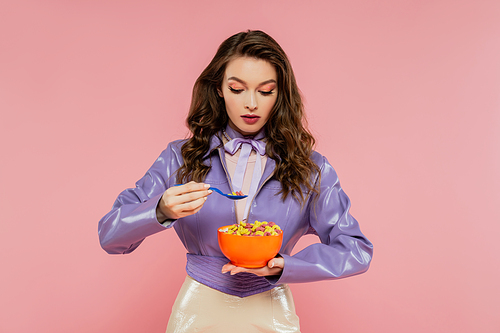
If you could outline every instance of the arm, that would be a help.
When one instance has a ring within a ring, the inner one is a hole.
[[[307,247],[293,256],[282,254],[284,261],[284,269],[279,279],[268,279],[273,283],[279,284],[284,283],[292,283],[309,282],[321,280],[342,278],[362,273],[368,269],[372,258],[373,246],[369,240],[361,233],[358,223],[349,213],[350,201],[340,186],[336,172],[324,157],[321,167],[321,182],[319,194],[310,199],[310,224],[319,236],[321,243],[313,244]]]
[[[164,224],[159,223],[157,216],[157,206],[167,188],[167,182],[168,178],[176,169],[176,157],[171,145],[162,153],[145,175],[136,183],[136,187],[124,191],[119,195],[114,204],[111,211],[102,218],[99,222],[98,229],[100,244],[105,251],[111,254],[124,254],[129,253],[136,249],[146,237],[163,230],[172,226],[172,221],[167,220]]]

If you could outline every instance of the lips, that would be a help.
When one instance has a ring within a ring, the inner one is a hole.
[[[245,114],[247,115],[242,115],[241,117],[245,122],[245,123],[249,124],[253,124],[257,122],[260,118],[260,117],[254,114]]]

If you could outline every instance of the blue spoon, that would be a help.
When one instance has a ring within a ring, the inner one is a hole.
[[[233,200],[239,200],[248,197],[248,195],[238,195],[226,194],[222,192],[222,191],[217,188],[213,187],[210,187],[209,190],[212,190],[223,196]],[[176,184],[173,186],[179,186],[184,184]]]
[[[209,190],[212,190],[220,194],[221,195],[233,200],[239,200],[248,197],[247,195],[238,195],[226,194],[221,191],[218,189],[214,187],[210,187]]]

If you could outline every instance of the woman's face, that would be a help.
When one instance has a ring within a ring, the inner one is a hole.
[[[247,57],[240,57],[232,60],[227,64],[221,88],[219,95],[224,98],[227,113],[229,117],[229,125],[235,130],[245,136],[256,135],[268,121],[272,109],[277,99],[277,74],[275,69],[270,63],[265,60]]]

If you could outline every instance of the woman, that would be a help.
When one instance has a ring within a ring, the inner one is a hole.
[[[191,138],[170,143],[143,178],[136,183],[136,188],[126,190],[119,195],[112,209],[99,223],[99,234],[102,247],[109,253],[131,253],[147,236],[173,227],[187,250],[187,276],[172,310],[167,332],[275,332],[299,332],[299,325],[288,284],[340,278],[362,273],[368,269],[373,247],[361,232],[357,222],[349,213],[350,201],[341,188],[335,171],[325,158],[313,150],[314,139],[304,126],[303,105],[288,58],[276,41],[262,31],[249,31],[233,35],[221,44],[214,58],[195,83],[187,123],[192,134]],[[278,255],[261,268],[249,269],[230,264],[219,249],[216,230],[222,226],[243,221],[273,221],[283,229],[283,245]],[[307,232],[317,234],[322,243],[312,244],[292,257],[291,252],[298,239]],[[239,190],[248,194],[248,198],[234,203],[219,195],[211,195],[210,185],[229,193]]]

